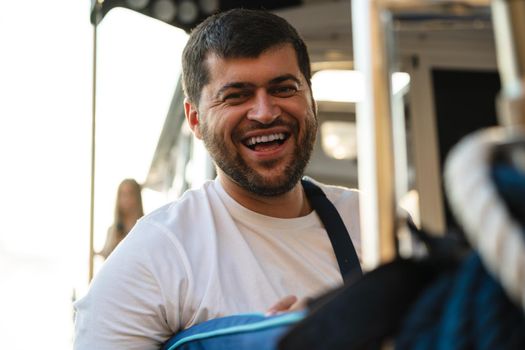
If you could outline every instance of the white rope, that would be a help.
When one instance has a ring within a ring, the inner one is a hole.
[[[525,243],[521,227],[509,214],[503,201],[499,195],[490,174],[492,152],[495,146],[509,141],[508,134],[503,128],[495,127],[476,132],[466,137],[449,153],[445,165],[444,179],[446,192],[453,212],[463,228],[470,243],[479,253],[487,269],[498,279],[510,298],[520,305],[525,311]]]

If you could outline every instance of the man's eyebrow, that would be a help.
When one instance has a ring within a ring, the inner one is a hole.
[[[301,83],[300,79],[299,79],[292,74],[286,74],[281,76],[280,76],[273,79],[269,81],[269,84],[272,85],[278,84],[284,82],[288,80],[291,80],[295,82],[300,85],[301,85]]]
[[[215,95],[217,99],[218,98],[226,91],[230,89],[242,89],[251,88],[255,85],[249,83],[243,82],[231,82],[233,83],[228,83],[224,85],[219,89]]]
[[[244,82],[230,82],[232,83],[227,83],[220,88],[215,95],[216,98],[220,98],[221,95],[226,91],[230,89],[244,89],[253,88],[256,86],[250,83]],[[292,74],[286,74],[272,79],[267,83],[270,85],[276,85],[286,81],[291,80],[295,82],[300,85],[302,85],[300,80]]]

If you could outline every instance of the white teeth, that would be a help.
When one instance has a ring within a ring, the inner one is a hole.
[[[260,143],[271,142],[277,140],[284,140],[285,136],[284,133],[275,133],[277,134],[264,135],[262,136],[252,137],[247,141],[247,145],[250,146]]]

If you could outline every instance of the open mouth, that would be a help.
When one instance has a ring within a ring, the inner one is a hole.
[[[275,133],[273,134],[258,136],[251,137],[243,140],[243,144],[252,150],[256,151],[260,151],[275,147],[283,144],[291,135],[287,133]]]

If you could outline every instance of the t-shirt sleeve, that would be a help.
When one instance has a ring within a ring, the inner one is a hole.
[[[132,350],[155,350],[174,333],[180,329],[181,322],[180,317],[182,305],[189,282],[186,271],[186,261],[175,237],[162,229],[147,222],[140,222],[111,255],[96,275],[86,296],[75,303],[75,333],[74,350],[117,350],[121,349]]]

